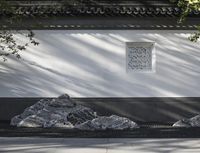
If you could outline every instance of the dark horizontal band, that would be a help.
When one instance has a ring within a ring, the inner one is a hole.
[[[96,111],[100,115],[110,115],[114,114],[127,117],[134,121],[145,122],[169,123],[173,123],[180,119],[185,118],[189,118],[194,116],[198,114],[200,109],[200,97],[154,97],[138,98],[134,97],[130,98],[122,98],[75,98],[76,102],[91,108]],[[30,106],[37,102],[41,98],[0,98],[0,121],[5,120],[10,120],[14,116],[19,114],[23,112],[25,108]]]
[[[98,18],[92,17],[93,18],[83,17],[75,18],[73,17],[69,18],[61,17],[58,17],[54,18],[39,18],[32,20],[33,19],[28,19],[24,20],[20,23],[9,25],[5,23],[2,21],[0,24],[0,28],[3,29],[11,29],[24,30],[28,29],[37,30],[87,30],[130,30],[128,29],[137,30],[196,30],[196,28],[199,24],[199,22],[198,18],[191,18],[189,19],[185,22],[181,24],[177,23],[178,18],[158,18],[160,17],[154,18],[147,17],[143,18],[133,18],[129,17],[125,18],[123,17],[103,18],[103,17],[96,19]]]
[[[112,0],[102,1],[98,0],[88,1],[83,0],[79,2],[80,1],[43,1],[30,1],[26,0],[22,1],[14,1],[10,1],[9,4],[15,10],[10,12],[4,10],[0,10],[0,29],[16,29],[20,30],[29,29],[54,29],[52,30],[60,29],[64,29],[71,30],[78,29],[82,30],[87,29],[123,29],[156,30],[194,30],[199,23],[200,11],[194,11],[190,13],[186,21],[182,24],[177,23],[181,13],[181,9],[174,4],[167,1],[155,1],[151,0],[145,1],[144,0],[138,1],[130,1],[126,0],[120,1]],[[11,25],[5,21],[14,14],[20,15],[21,22],[12,22]]]
[[[182,10],[174,4],[166,1],[162,2],[163,1],[129,1],[110,1],[112,0],[104,1],[100,1],[96,0],[92,1],[67,1],[11,1],[9,4],[15,9],[14,14],[30,17],[45,16],[43,17],[65,16],[65,17],[74,16],[93,16],[97,17],[102,16],[108,17],[119,16],[125,16],[142,17],[146,16],[153,17],[159,17],[168,16],[172,17],[175,16],[179,16]],[[190,13],[190,16],[200,16],[200,11],[194,11]],[[1,10],[0,15],[9,15],[8,11]]]

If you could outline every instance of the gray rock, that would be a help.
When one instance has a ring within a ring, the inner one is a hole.
[[[75,104],[72,100],[68,99],[52,99],[52,101],[50,101],[49,106],[56,107],[74,107],[75,105]]]
[[[200,115],[196,115],[198,116],[195,116],[189,119],[183,119],[178,121],[173,124],[174,127],[200,127]]]
[[[70,98],[67,94],[63,94],[65,95],[62,95],[57,98],[51,100],[45,99],[43,99],[39,101],[35,104],[25,109],[23,113],[12,118],[10,123],[12,126],[23,127],[45,127],[43,128],[55,127],[72,128],[75,124],[82,123],[89,120],[93,119],[96,117],[95,112],[91,109],[77,104],[72,100]]]
[[[61,121],[59,121],[52,125],[52,127],[59,128],[64,128],[67,129],[65,128],[70,129],[74,128],[74,125],[71,123],[67,121],[59,120]]]
[[[107,130],[105,129],[120,130],[129,129],[138,128],[139,126],[134,122],[128,119],[128,118],[116,116],[117,115],[113,115],[109,117],[103,116],[99,117],[92,120],[87,121],[81,124],[76,125],[75,127],[76,129],[85,130]]]
[[[20,118],[20,115],[18,115],[14,117],[11,119],[10,125],[15,126],[20,122],[22,121],[22,118]]]
[[[91,109],[90,108],[79,105],[77,105],[77,106],[73,108],[69,114],[68,113],[67,120],[69,121],[74,125],[80,124],[85,122],[89,120],[91,120],[97,117],[96,114],[96,112],[95,112]]]
[[[69,95],[65,93],[65,94],[59,96],[58,99],[70,99],[70,96]]]
[[[22,114],[20,114],[20,118],[22,118],[22,119],[35,114],[37,113],[37,111],[32,109],[33,108],[26,108]]]
[[[17,127],[43,127],[43,125],[45,121],[44,119],[36,115],[33,115],[29,116],[22,120],[17,124]]]
[[[182,119],[178,121],[173,124],[174,127],[191,127],[191,124],[189,119]]]
[[[101,116],[97,116],[96,112],[95,112],[91,109],[75,103],[67,94],[63,94],[65,95],[62,95],[57,98],[51,100],[49,99],[42,99],[33,105],[25,109],[23,113],[12,118],[10,123],[12,126],[23,127],[30,127],[51,128],[51,127],[58,128],[65,128],[69,129],[74,128],[84,130],[101,130],[112,129],[119,130],[137,128],[138,126],[136,123],[124,117],[120,117],[115,115],[109,116],[111,117]]]
[[[190,120],[192,127],[200,127],[200,115],[197,115],[197,116],[190,118]]]

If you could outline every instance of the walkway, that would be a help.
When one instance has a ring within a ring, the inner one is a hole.
[[[193,152],[200,153],[200,139],[155,139],[133,138],[129,139],[121,138],[99,138],[97,139],[91,138],[36,138],[30,137],[32,138],[20,137],[0,137],[0,152],[5,153],[146,153],[144,152],[159,153],[161,152],[166,153],[188,153]]]

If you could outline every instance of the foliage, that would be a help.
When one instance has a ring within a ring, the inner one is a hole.
[[[185,21],[187,16],[192,12],[195,11],[200,11],[200,0],[178,0],[178,4],[177,2],[178,8],[179,6],[182,10],[181,16],[179,20],[179,23],[181,23]],[[189,40],[194,41],[192,42],[197,42],[200,37],[200,25],[198,26],[197,27],[197,32],[196,32],[189,37]]]
[[[9,29],[5,27],[4,27],[2,23],[0,26],[0,56],[3,61],[6,61],[8,56],[14,56],[18,58],[18,59],[21,58],[20,53],[25,50],[31,44],[36,45],[40,44],[35,40],[35,34],[30,30],[26,30],[26,32],[21,32],[23,31]],[[16,13],[16,9],[10,5],[9,4],[6,0],[0,0],[0,10],[1,14],[6,14],[6,16],[1,16],[0,21],[5,24],[4,25],[8,25],[11,26],[15,24],[20,24],[22,23],[22,19],[23,17]],[[16,35],[20,35],[20,39],[24,37],[26,41],[23,45],[16,36]]]

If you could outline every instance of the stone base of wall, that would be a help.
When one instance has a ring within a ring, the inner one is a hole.
[[[86,106],[90,107],[101,115],[110,115],[114,114],[127,117],[134,121],[145,122],[168,123],[172,123],[180,119],[185,118],[189,118],[194,116],[200,113],[200,97],[179,97],[175,98],[169,97],[160,97],[142,98],[138,98],[132,97],[134,98],[72,98],[79,103]],[[30,106],[42,98],[0,98],[0,121],[8,121],[14,116],[23,112],[26,107]]]

